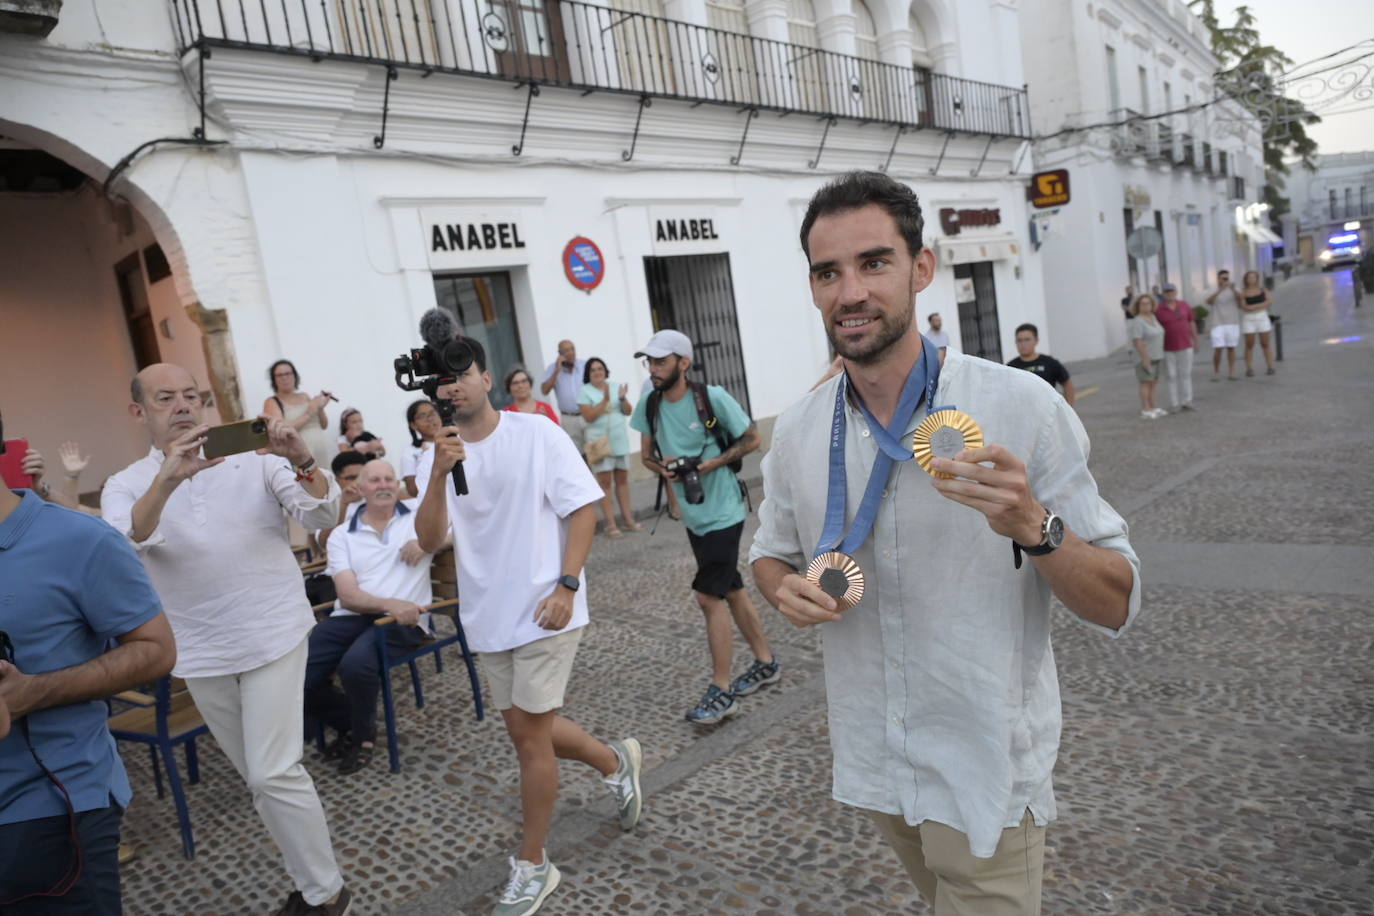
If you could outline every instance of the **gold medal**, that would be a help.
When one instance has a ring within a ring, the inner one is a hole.
[[[963,450],[983,447],[984,443],[982,431],[976,422],[966,414],[952,409],[944,409],[927,416],[914,432],[912,443],[914,456],[922,468],[934,477],[949,479],[956,475],[939,472],[932,468],[932,459],[937,458],[952,459]]]
[[[830,551],[817,557],[807,566],[805,578],[837,601],[837,610],[844,611],[856,605],[863,597],[865,582],[862,570],[853,558],[842,552]]]

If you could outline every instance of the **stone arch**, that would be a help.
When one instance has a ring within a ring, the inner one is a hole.
[[[240,419],[244,414],[239,375],[226,313],[222,310],[205,308],[195,293],[191,269],[185,248],[170,216],[153,195],[129,174],[118,177],[106,198],[113,218],[118,221],[128,218],[121,208],[131,208],[147,226],[169,265],[177,297],[188,318],[200,331],[208,384],[213,392],[221,418],[226,421]],[[114,167],[76,142],[40,127],[0,118],[0,135],[59,159],[82,172],[94,182],[104,183]]]

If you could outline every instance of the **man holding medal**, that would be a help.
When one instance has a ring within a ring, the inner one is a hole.
[[[1051,592],[1087,625],[1115,637],[1133,620],[1140,603],[1139,565],[1122,519],[1100,496],[1087,466],[1088,439],[1072,408],[1029,373],[933,347],[914,325],[916,295],[934,279],[935,255],[923,245],[920,203],[910,188],[876,172],[854,172],[841,177],[813,196],[801,230],[814,301],[845,369],[780,415],[764,465],[765,496],[751,558],[759,590],[795,625],[822,627],[836,800],[868,810],[937,916],[971,912],[992,916],[1039,913],[1045,825],[1056,816],[1052,782],[1061,722],[1057,677],[1050,642]]]

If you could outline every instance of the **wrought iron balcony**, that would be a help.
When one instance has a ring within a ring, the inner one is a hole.
[[[1172,127],[1167,123],[1161,121],[1155,123],[1155,153],[1156,157],[1171,163],[1175,163],[1179,160],[1176,154],[1174,140],[1174,133]]]
[[[1030,139],[1029,111],[1025,89],[967,80],[907,67],[571,0],[171,0],[180,49],[226,47],[297,55],[314,60],[339,59],[410,69],[633,95],[838,118],[997,137]]]

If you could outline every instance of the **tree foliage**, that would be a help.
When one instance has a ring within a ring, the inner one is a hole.
[[[1276,218],[1289,210],[1289,201],[1282,193],[1289,168],[1284,159],[1296,157],[1306,169],[1313,170],[1317,143],[1308,136],[1306,127],[1320,122],[1320,118],[1283,93],[1283,75],[1294,62],[1275,47],[1264,43],[1260,36],[1255,17],[1247,5],[1235,9],[1235,22],[1229,26],[1223,25],[1218,17],[1214,0],[1190,0],[1189,4],[1208,31],[1212,50],[1222,67],[1215,76],[1218,94],[1232,97],[1260,120],[1263,131],[1263,153],[1266,172],[1265,202],[1271,205],[1271,217]]]

